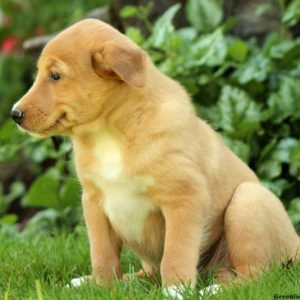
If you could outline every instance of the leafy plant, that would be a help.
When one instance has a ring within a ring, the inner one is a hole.
[[[190,0],[187,6],[186,5],[186,10],[187,16],[191,24],[198,30],[204,32],[210,31],[220,24],[223,18],[223,0],[213,0],[209,1],[203,0]]]
[[[300,230],[299,208],[300,178],[300,47],[300,39],[289,30],[299,23],[299,0],[292,0],[285,8],[283,0],[277,1],[280,6],[282,24],[278,32],[271,32],[261,44],[253,38],[245,41],[230,33],[230,29],[237,24],[234,20],[224,20],[221,0],[188,0],[185,7],[190,26],[183,28],[175,28],[172,21],[180,9],[179,5],[171,6],[153,25],[149,20],[151,4],[144,7],[126,6],[121,11],[121,15],[126,18],[136,17],[144,21],[150,33],[149,37],[144,37],[139,27],[126,27],[126,34],[149,53],[152,59],[161,71],[179,81],[187,90],[192,97],[196,110],[200,116],[209,121],[222,136],[226,144],[254,169],[264,184],[281,198],[298,230]],[[9,40],[5,48],[13,52],[0,54],[0,86],[1,105],[0,118],[0,179],[2,183],[0,193],[0,225],[16,223],[17,217],[10,213],[9,207],[20,199],[23,207],[50,208],[50,211],[41,211],[36,217],[39,222],[55,226],[64,218],[69,220],[71,213],[67,213],[72,205],[79,202],[80,189],[74,177],[70,160],[71,146],[66,139],[56,152],[50,140],[41,141],[22,135],[8,118],[9,110],[14,101],[30,86],[34,72],[34,63],[31,58],[20,54],[18,46],[13,40]],[[28,36],[37,34],[35,30],[41,25],[48,32],[53,32],[74,21],[93,1],[74,1],[75,8],[67,19],[61,18],[67,11],[68,3],[58,2],[52,6],[43,7],[39,16],[33,11],[28,12],[28,20],[32,20],[32,24],[25,24],[22,29],[19,22],[24,20],[23,14],[18,14],[19,1],[3,1],[4,12],[15,21],[13,27],[0,28],[0,39],[17,36],[18,43]],[[257,14],[264,15],[271,7],[265,6],[257,10]],[[31,1],[36,7],[46,5],[39,1]],[[27,1],[23,1],[20,8],[25,9]],[[62,10],[56,10],[61,4]],[[60,12],[57,18],[54,12]]]

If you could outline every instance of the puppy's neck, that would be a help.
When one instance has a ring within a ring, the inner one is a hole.
[[[150,95],[146,93],[137,89],[126,89],[120,98],[117,94],[111,94],[109,99],[104,102],[102,110],[98,117],[83,124],[78,125],[72,129],[71,139],[76,140],[86,139],[95,140],[100,132],[107,131],[121,139],[125,139],[132,142],[142,134],[145,138],[149,124],[147,121],[155,115],[157,109],[156,105],[152,100],[150,96],[146,97],[145,94]]]

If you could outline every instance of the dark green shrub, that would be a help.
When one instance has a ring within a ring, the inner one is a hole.
[[[171,21],[180,7],[177,5],[172,7],[161,16],[153,25],[147,19],[148,8],[126,7],[121,11],[123,17],[139,17],[145,21],[151,35],[146,39],[138,28],[130,27],[126,29],[126,34],[149,52],[153,60],[163,72],[179,81],[192,96],[197,112],[211,123],[222,135],[226,144],[254,169],[265,185],[281,198],[298,230],[300,230],[300,95],[300,39],[291,34],[290,27],[295,25],[300,19],[298,0],[291,1],[285,9],[282,5],[282,28],[277,32],[270,33],[261,45],[255,39],[243,40],[231,34],[230,29],[236,23],[231,20],[224,22],[221,1],[189,0],[187,6],[187,16],[191,23],[191,27],[175,29]],[[19,95],[23,93],[31,79],[32,65],[25,57],[4,57],[0,56],[1,79],[0,94],[6,99],[0,112],[0,179],[13,161],[30,161],[30,164],[22,164],[23,170],[6,180],[0,191],[0,217],[5,214],[10,204],[17,199],[22,198],[22,204],[26,206],[50,207],[62,212],[79,199],[79,188],[72,174],[70,163],[64,159],[70,152],[70,144],[65,140],[57,153],[49,140],[39,141],[20,134],[6,116],[11,105]],[[5,60],[13,60],[15,71],[8,70],[5,66]],[[12,215],[1,220],[12,224],[15,220]],[[42,20],[36,19],[35,26],[44,24]],[[59,25],[67,25],[63,22]],[[57,30],[59,26],[52,29]]]

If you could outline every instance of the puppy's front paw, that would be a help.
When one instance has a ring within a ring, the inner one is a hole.
[[[184,298],[183,294],[182,293],[185,288],[186,287],[179,285],[181,286],[177,286],[173,285],[175,286],[171,286],[163,288],[163,299],[171,298],[179,300],[183,300]]]
[[[186,295],[185,286],[181,285],[178,286],[174,286],[166,287],[163,289],[163,293],[164,299],[172,298],[177,300],[181,300],[185,299],[185,293]],[[200,300],[205,299],[205,296],[215,295],[218,293],[222,292],[222,290],[221,286],[217,284],[213,284],[213,285],[207,287],[199,291],[199,298]]]
[[[199,293],[200,299],[203,299],[204,296],[212,295],[216,295],[216,294],[221,292],[222,290],[221,286],[217,284],[212,284],[214,285],[211,285],[205,288],[200,290]]]
[[[72,279],[70,283],[71,284],[67,284],[66,287],[71,288],[71,287],[76,288],[92,280],[92,276],[82,276],[84,277],[74,278]]]

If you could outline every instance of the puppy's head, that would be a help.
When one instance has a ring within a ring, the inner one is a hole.
[[[85,124],[98,118],[109,106],[110,101],[125,94],[127,89],[139,91],[146,85],[146,55],[141,49],[119,32],[110,26],[98,20],[86,19],[70,27],[58,35],[46,45],[38,61],[38,72],[34,83],[30,90],[14,105],[11,115],[20,127],[33,134],[43,137],[58,134],[71,135],[74,127]]]

